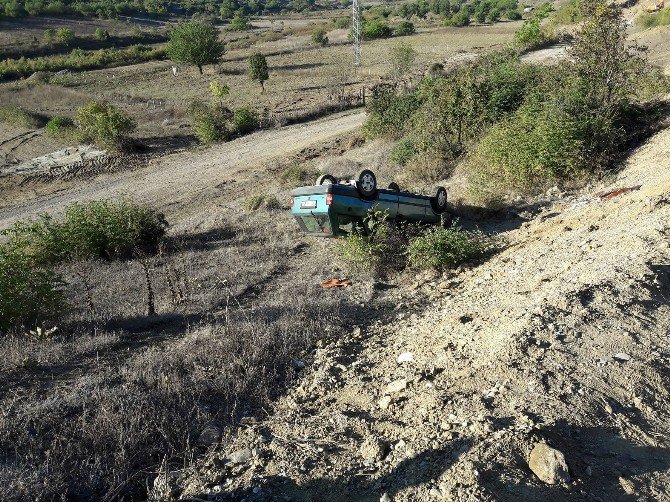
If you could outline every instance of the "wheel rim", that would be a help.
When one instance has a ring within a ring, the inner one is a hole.
[[[366,174],[361,177],[360,182],[361,186],[365,192],[370,192],[374,191],[375,186],[375,182],[374,177],[370,174]]]
[[[447,199],[447,195],[445,191],[440,191],[438,195],[437,200],[439,207],[442,207],[447,204],[446,203]]]

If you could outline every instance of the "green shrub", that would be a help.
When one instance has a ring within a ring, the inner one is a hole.
[[[348,15],[347,17],[341,17],[334,20],[334,23],[337,29],[346,29],[350,27],[351,25],[351,19]]]
[[[362,38],[365,40],[371,40],[383,38],[388,38],[393,35],[393,31],[391,27],[379,20],[375,20],[363,24],[362,29]]]
[[[460,27],[464,27],[470,25],[470,14],[464,10],[461,10],[450,18],[451,19],[446,20],[445,24],[449,26]]]
[[[501,18],[501,14],[500,10],[496,9],[493,9],[488,12],[487,18],[490,23],[497,23]]]
[[[74,128],[74,122],[71,118],[62,116],[53,116],[47,123],[45,127],[46,131],[48,135],[53,137],[60,136],[73,130]]]
[[[394,36],[406,36],[411,35],[415,33],[415,27],[413,23],[408,21],[402,21],[398,26],[394,28]]]
[[[235,15],[232,19],[228,28],[229,30],[234,31],[243,31],[251,29],[251,25],[248,18],[240,15]]]
[[[422,269],[431,268],[441,269],[454,267],[466,262],[483,257],[492,249],[494,240],[482,233],[464,231],[455,225],[449,228],[435,227],[427,229],[423,234],[411,239],[407,249],[409,266]]]
[[[237,134],[242,135],[252,132],[258,128],[258,116],[250,107],[242,107],[234,111],[232,122],[233,131]]]
[[[0,121],[18,127],[33,129],[40,127],[42,125],[42,121],[37,115],[27,111],[20,107],[8,105],[0,105]]]
[[[64,310],[65,304],[62,288],[64,284],[62,279],[49,265],[41,263],[28,253],[24,248],[5,244],[0,246],[0,332],[4,332],[24,326],[29,329],[45,322],[55,321]]]
[[[109,40],[110,36],[110,33],[102,28],[98,27],[96,29],[94,34],[96,39],[101,41],[105,41]]]
[[[636,20],[637,24],[645,29],[648,29],[653,27],[670,25],[670,6],[657,12],[653,14],[645,13],[641,14]]]
[[[404,167],[407,163],[417,152],[414,142],[409,138],[404,138],[393,147],[391,154],[391,159],[396,163]]]
[[[402,134],[415,111],[419,108],[420,102],[414,93],[403,94],[397,95],[389,90],[380,90],[367,102],[366,107],[368,117],[364,126],[365,134],[369,137],[375,137],[383,135],[387,135],[393,137],[398,137]]]
[[[76,37],[74,31],[69,28],[58,28],[55,33],[55,42],[61,45],[67,46],[71,45],[74,41]]]
[[[229,139],[231,132],[229,129],[229,124],[234,114],[226,107],[219,103],[208,105],[199,101],[195,101],[189,105],[189,113],[192,119],[192,125],[195,133],[203,144],[208,144]]]
[[[135,130],[136,126],[135,121],[123,112],[108,103],[90,102],[90,103],[78,109],[74,121],[81,136],[82,141],[87,141],[94,142],[102,147],[118,149],[127,145],[129,138],[129,134]]]
[[[508,20],[513,21],[521,20],[522,18],[522,14],[516,10],[512,10],[507,12],[506,16]]]
[[[324,46],[328,45],[329,40],[326,34],[326,30],[321,28],[316,28],[318,29],[313,30],[311,38],[313,44]]]
[[[249,211],[256,211],[260,209],[270,210],[268,211],[276,210],[281,208],[281,204],[275,196],[271,195],[254,195],[245,200],[244,204],[244,208]]]
[[[44,264],[91,258],[114,259],[125,259],[140,255],[155,253],[168,225],[162,213],[144,205],[123,199],[119,200],[101,200],[82,203],[74,203],[66,207],[61,222],[46,214],[41,215],[36,222],[19,222],[3,233],[9,236],[11,245],[21,249],[29,250],[29,254],[35,258],[37,263]]]
[[[408,43],[403,42],[391,48],[391,55],[392,73],[397,79],[408,73],[411,69],[416,57],[416,52],[412,46]]]
[[[395,270],[400,270],[406,266],[407,260],[406,250],[409,236],[416,231],[416,227],[407,225],[401,227],[388,220],[382,212],[373,212],[365,218],[363,226],[354,227],[348,235],[339,241],[341,254],[345,261],[355,272],[374,276],[385,275]]]
[[[304,185],[307,183],[312,183],[316,178],[318,174],[316,170],[299,164],[293,164],[280,174],[280,179],[284,185],[292,186],[292,187]]]

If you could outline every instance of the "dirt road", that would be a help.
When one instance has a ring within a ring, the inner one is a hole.
[[[8,205],[0,210],[0,228],[6,228],[16,221],[45,211],[58,213],[65,205],[75,201],[124,196],[155,205],[170,214],[181,212],[188,213],[189,206],[197,201],[197,211],[206,210],[207,202],[215,200],[232,185],[253,193],[252,168],[276,158],[280,159],[313,145],[352,131],[360,127],[364,120],[364,112],[347,112],[309,123],[262,131],[209,148],[196,151],[187,151],[156,159],[140,170],[100,176],[39,198],[14,203],[5,201]]]

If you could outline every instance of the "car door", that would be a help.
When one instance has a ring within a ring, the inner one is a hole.
[[[397,218],[398,212],[398,193],[393,191],[380,190],[377,195],[377,199],[375,202],[375,209],[382,212],[386,214],[388,218],[393,219]]]

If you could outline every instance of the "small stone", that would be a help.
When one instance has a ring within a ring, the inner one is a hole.
[[[414,361],[413,357],[413,353],[409,352],[405,352],[405,353],[400,354],[397,359],[398,364],[406,363],[410,363]]]
[[[609,403],[605,403],[604,407],[606,412],[609,414],[612,414],[613,412],[613,410],[610,404]]]
[[[385,443],[378,438],[373,436],[367,438],[363,444],[359,447],[359,452],[363,458],[367,460],[378,460],[384,457],[384,455],[386,452],[386,447]]]
[[[250,460],[253,456],[251,449],[245,448],[246,449],[241,449],[234,452],[230,454],[227,458],[230,463],[235,464],[241,464],[245,463]]]
[[[218,442],[221,438],[222,433],[220,428],[214,425],[210,425],[205,427],[198,438],[198,442],[201,446],[208,447]]]
[[[378,401],[378,405],[380,409],[384,410],[388,409],[388,408],[392,402],[392,398],[390,396],[386,395],[385,395]]]
[[[585,469],[585,474],[589,477],[591,477],[593,472],[592,469],[593,468],[589,465],[587,465]]]
[[[442,494],[440,490],[436,488],[431,488],[429,493],[432,497],[441,498],[442,496]]]
[[[390,496],[385,492],[380,498],[380,502],[391,502],[392,500]]]
[[[543,443],[537,443],[531,452],[529,462],[529,468],[539,479],[548,484],[555,484],[561,482],[569,482],[570,478],[567,464],[563,453]]]
[[[391,394],[398,393],[406,389],[407,385],[407,379],[402,378],[389,383],[386,388],[386,393]]]
[[[625,353],[618,353],[613,356],[613,359],[619,362],[625,362],[630,360],[631,358],[631,356]]]
[[[303,360],[299,360],[299,359],[295,361],[295,367],[300,370],[305,368],[306,364]]]

